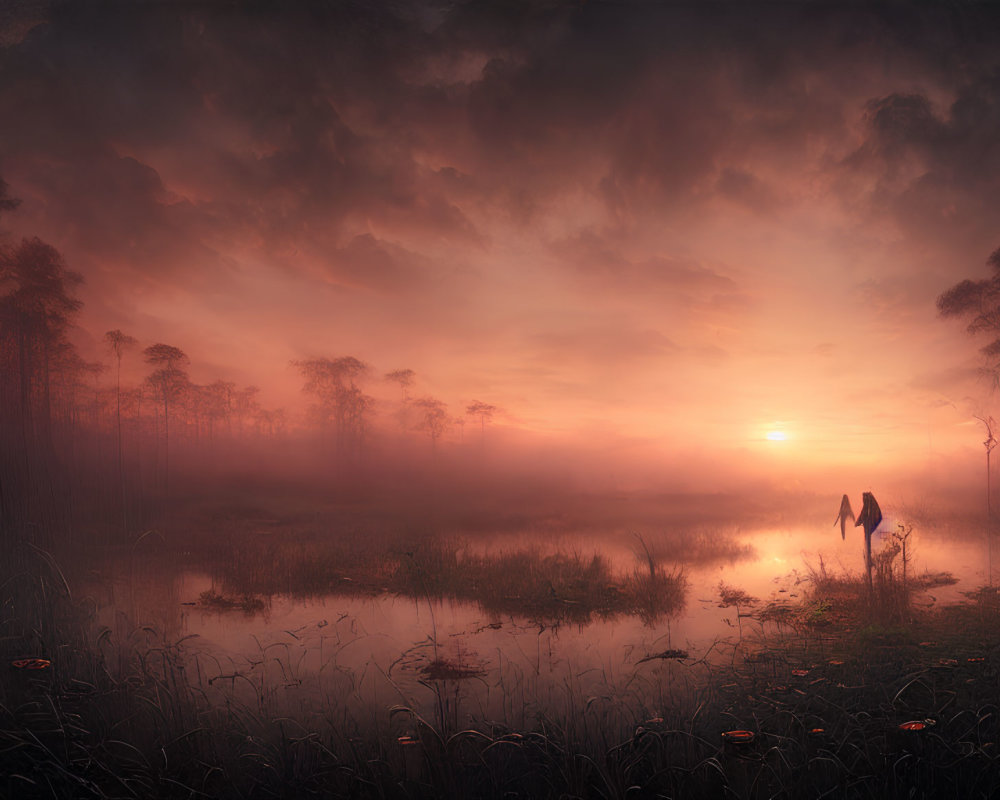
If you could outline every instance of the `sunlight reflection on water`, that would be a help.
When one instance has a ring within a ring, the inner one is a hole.
[[[681,564],[689,583],[686,607],[675,616],[647,627],[635,616],[558,626],[488,613],[471,603],[390,596],[356,597],[335,594],[309,599],[278,595],[269,599],[264,613],[220,612],[196,605],[202,592],[215,587],[209,574],[189,568],[134,587],[129,595],[136,624],[153,624],[168,637],[198,636],[186,642],[200,681],[216,686],[242,675],[283,694],[287,703],[313,709],[332,691],[349,692],[366,703],[418,703],[429,694],[419,669],[438,657],[482,669],[484,679],[469,687],[483,712],[497,713],[505,674],[536,700],[554,687],[574,685],[579,692],[599,693],[635,672],[657,670],[659,662],[640,664],[643,657],[676,647],[699,657],[717,640],[735,644],[742,632],[750,637],[761,624],[751,619],[737,620],[735,607],[720,608],[720,583],[740,589],[761,601],[796,601],[804,597],[809,570],[823,563],[829,572],[858,571],[863,559],[861,530],[852,530],[844,542],[836,528],[823,530],[803,526],[738,533],[735,539],[753,546],[750,554],[715,563]],[[936,538],[916,529],[908,544],[911,575],[926,571],[952,571],[961,582],[918,598],[918,604],[953,602],[985,580],[985,543],[976,536]],[[547,550],[572,549],[582,554],[603,553],[618,572],[644,568],[635,538],[584,536],[549,540]],[[527,534],[489,546],[509,550],[537,546],[538,537]],[[104,618],[123,608],[123,592],[101,610]],[[649,545],[656,553],[658,542],[650,537]]]

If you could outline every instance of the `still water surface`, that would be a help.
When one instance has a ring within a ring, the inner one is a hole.
[[[761,601],[794,602],[802,597],[809,568],[824,563],[829,571],[858,570],[862,562],[862,536],[857,528],[842,542],[838,529],[802,525],[745,531],[735,537],[752,547],[745,557],[709,564],[681,564],[688,581],[687,603],[676,615],[647,626],[634,616],[555,626],[512,616],[491,616],[474,604],[429,598],[415,600],[396,596],[356,597],[334,594],[306,599],[282,595],[271,597],[262,612],[214,611],[197,604],[201,592],[214,588],[212,577],[196,567],[174,568],[158,562],[155,549],[142,554],[125,577],[98,598],[98,621],[124,636],[126,626],[150,626],[167,642],[182,640],[190,678],[208,693],[242,692],[246,701],[272,713],[302,714],[332,707],[330,697],[358,709],[408,705],[429,713],[436,692],[419,670],[437,658],[476,668],[481,674],[464,684],[453,700],[467,713],[517,723],[510,715],[541,707],[552,697],[607,695],[632,682],[658,675],[665,661],[641,659],[671,648],[684,649],[695,659],[720,646],[724,649],[763,630],[758,622],[720,605],[720,583],[739,588]],[[975,532],[940,525],[915,529],[908,543],[912,573],[950,571],[960,582],[925,593],[916,602],[929,606],[962,600],[961,593],[986,583],[986,544]],[[548,541],[547,548],[603,553],[620,572],[637,567],[637,551],[619,539],[577,536]],[[537,536],[506,537],[503,549],[537,546]]]

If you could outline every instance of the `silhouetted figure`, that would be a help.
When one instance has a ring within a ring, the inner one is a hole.
[[[855,527],[862,526],[865,534],[865,557],[869,590],[872,590],[872,582],[871,571],[872,567],[871,544],[871,536],[883,519],[879,505],[871,492],[864,492],[863,497],[863,507],[855,523]]]
[[[834,523],[835,526],[839,520],[842,535],[842,539],[846,539],[846,522],[849,518],[853,527],[855,524],[855,517],[851,507],[848,495],[844,493],[838,515]]]

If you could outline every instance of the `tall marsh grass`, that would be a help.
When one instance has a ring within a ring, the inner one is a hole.
[[[881,549],[872,555],[872,584],[870,589],[861,575],[843,571],[836,573],[830,571],[821,556],[818,565],[806,564],[813,598],[835,603],[841,616],[881,623],[906,623],[914,616],[914,597],[935,587],[954,584],[958,580],[948,573],[914,573],[907,549],[909,531],[900,527],[901,531],[887,540]]]
[[[619,574],[602,554],[546,553],[536,548],[477,554],[459,541],[429,539],[379,550],[355,543],[311,539],[294,546],[252,539],[231,558],[214,563],[214,577],[233,604],[246,596],[284,594],[298,597],[335,594],[395,594],[419,600],[444,598],[478,604],[486,613],[513,615],[551,622],[587,622],[595,618],[636,615],[651,623],[682,610],[688,585],[681,569],[670,570],[658,565]]]
[[[707,652],[639,654],[615,669],[587,675],[540,648],[536,670],[499,655],[481,671],[423,670],[420,682],[405,682],[397,669],[371,661],[358,668],[340,659],[351,621],[310,647],[324,647],[319,673],[309,675],[285,646],[263,644],[250,663],[230,663],[199,650],[199,642],[125,620],[113,630],[95,626],[92,603],[75,595],[52,557],[26,545],[13,550],[0,581],[0,652],[5,660],[33,656],[51,659],[52,668],[32,674],[9,667],[0,671],[0,796],[23,798],[598,798],[943,797],[992,798],[1000,781],[1000,601],[984,588],[963,605],[923,617],[909,614],[891,627],[867,624],[791,625],[779,637],[762,624],[752,642],[719,642]],[[479,557],[450,545],[437,550],[407,550],[373,570],[381,579],[418,593],[475,591],[532,595],[527,575],[544,587],[537,601],[544,610],[609,580],[631,604],[677,582],[648,563],[617,577],[601,558],[514,553]],[[823,598],[854,597],[863,612],[863,580],[829,574],[821,563],[809,608]],[[727,744],[720,734],[737,728],[754,734],[748,745]],[[499,567],[520,573],[505,583],[492,576]],[[924,722],[921,732],[900,729],[909,720]],[[922,580],[907,574],[907,588]]]

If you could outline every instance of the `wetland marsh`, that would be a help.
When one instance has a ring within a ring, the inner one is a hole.
[[[341,0],[0,0],[0,800],[730,800],[1000,798],[1000,594],[997,590],[996,390],[1000,387],[1000,267],[995,206],[1000,175],[1000,3]]]
[[[974,535],[941,541],[911,525],[906,581],[890,536],[875,549],[883,555],[872,606],[859,571],[860,544],[809,518],[754,530],[730,523],[661,535],[626,525],[597,532],[542,516],[526,531],[393,531],[361,514],[352,519],[367,535],[337,538],[335,530],[349,521],[341,508],[282,516],[280,508],[194,506],[124,547],[90,548],[67,563],[31,546],[20,555],[41,578],[26,588],[52,618],[34,628],[5,623],[4,656],[47,656],[53,666],[34,675],[13,668],[5,677],[3,738],[10,750],[5,788],[25,796],[400,797],[558,797],[570,790],[580,797],[821,796],[928,796],[957,780],[973,796],[984,796],[1000,774],[992,716],[1000,701],[1000,601],[976,571],[983,542]],[[39,731],[62,731],[71,747],[53,751]],[[732,730],[749,732],[752,743],[723,738]],[[6,604],[14,612],[26,601],[13,592]],[[920,732],[898,727],[920,721]]]

